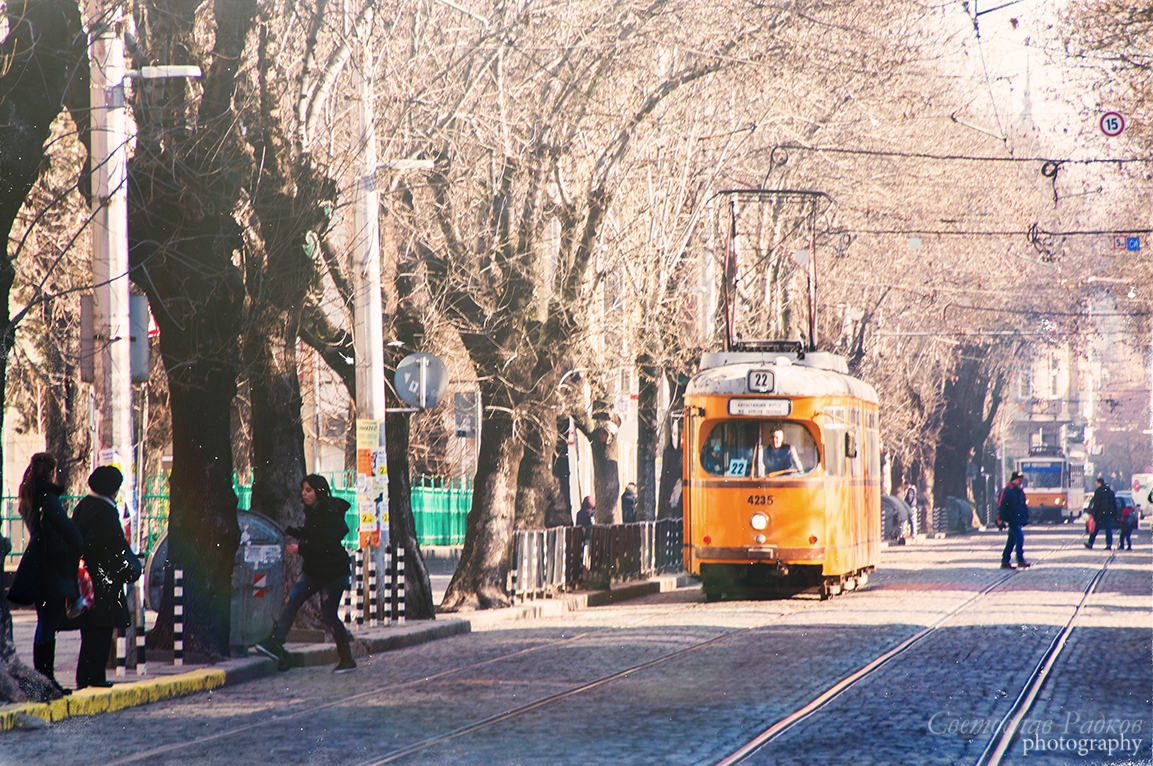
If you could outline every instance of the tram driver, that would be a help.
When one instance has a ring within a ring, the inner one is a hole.
[[[803,472],[803,468],[796,448],[784,442],[784,430],[778,427],[772,430],[769,444],[764,446],[762,450],[762,466],[761,475],[770,476],[783,472]]]

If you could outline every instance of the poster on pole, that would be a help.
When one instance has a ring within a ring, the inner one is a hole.
[[[380,547],[380,515],[379,500],[381,493],[377,484],[376,453],[380,451],[380,422],[368,419],[356,419],[356,445],[357,467],[356,492],[358,519],[358,538],[360,547]]]

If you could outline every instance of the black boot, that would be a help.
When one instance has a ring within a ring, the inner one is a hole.
[[[352,672],[356,670],[357,664],[352,656],[347,634],[342,640],[338,638],[336,640],[339,662],[332,672],[338,674],[342,674]]]
[[[72,690],[61,686],[55,678],[54,673],[55,642],[50,643],[33,644],[34,668],[48,679],[52,686],[62,695],[70,695]]]

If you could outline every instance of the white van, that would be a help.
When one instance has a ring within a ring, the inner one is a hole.
[[[1149,500],[1149,495],[1153,488],[1153,474],[1133,474],[1131,478],[1130,486],[1135,507],[1140,511],[1143,517],[1153,515],[1153,504]]]

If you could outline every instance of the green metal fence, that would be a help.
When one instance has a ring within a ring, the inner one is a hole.
[[[449,479],[444,477],[418,476],[412,480],[411,499],[417,537],[421,546],[463,544],[466,518],[471,505],[472,483],[465,479]],[[140,496],[144,554],[149,553],[166,530],[169,510],[169,489],[167,475],[146,477]],[[0,533],[11,540],[13,548],[5,567],[13,569],[25,547],[27,532],[17,510],[17,497],[2,497],[0,501]],[[345,518],[350,530],[344,541],[347,547],[357,547],[359,521],[356,509],[356,473],[352,471],[321,474],[329,480],[334,495],[351,503]],[[240,509],[249,510],[251,501],[251,485],[233,481]],[[83,496],[65,496],[60,499],[69,512]]]
[[[461,545],[464,540],[467,515],[471,506],[472,484],[468,479],[449,479],[442,477],[420,476],[413,479],[411,490],[411,502],[418,541],[422,545]]]

